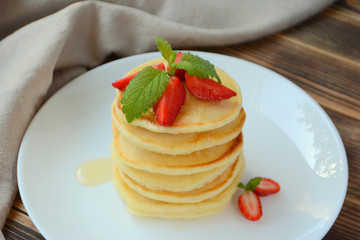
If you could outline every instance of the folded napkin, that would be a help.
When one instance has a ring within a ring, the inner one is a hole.
[[[16,178],[16,166],[18,150],[25,131],[34,114],[45,100],[61,87],[80,74],[103,63],[110,54],[120,58],[131,55],[155,50],[154,37],[160,36],[168,40],[175,49],[196,46],[224,45],[247,41],[285,29],[313,15],[331,4],[333,0],[304,1],[292,0],[226,0],[222,1],[214,0],[154,0],[150,1],[142,0],[115,0],[106,2],[88,1],[77,2],[69,0],[58,0],[54,1],[2,0],[0,6],[0,65],[0,228],[2,228],[17,191]]]

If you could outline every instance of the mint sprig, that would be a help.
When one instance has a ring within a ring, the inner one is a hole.
[[[250,179],[248,183],[245,185],[241,182],[237,185],[238,187],[243,189],[246,190],[254,191],[256,188],[260,183],[262,179],[261,177],[257,177]]]
[[[175,73],[176,69],[173,64],[174,64],[177,53],[177,51],[173,51],[171,46],[168,41],[160,37],[156,37],[156,41],[157,47],[163,57],[168,63],[169,68],[167,72],[170,75],[168,76],[173,76]]]
[[[209,61],[188,52],[183,54],[180,62],[174,63],[176,57],[177,51],[173,51],[171,46],[169,42],[159,37],[156,37],[156,42],[158,49],[162,55],[164,59],[168,62],[169,68],[168,72],[169,76],[173,76],[177,69],[183,69],[190,75],[194,75],[201,78],[215,78],[221,84],[221,80],[216,71],[214,65],[209,62]]]
[[[172,48],[168,41],[160,37],[156,37],[155,39],[157,47],[160,52],[165,60],[170,64],[173,63],[175,59],[176,55],[176,52],[172,50]],[[172,59],[172,62],[171,61]]]
[[[156,103],[166,89],[169,82],[169,78],[173,76],[178,69],[184,69],[190,75],[194,75],[201,78],[215,78],[220,84],[221,82],[220,78],[217,74],[213,65],[208,61],[196,55],[194,55],[188,52],[183,54],[179,62],[175,63],[176,56],[178,51],[174,51],[168,41],[160,37],[156,37],[155,41],[158,49],[165,60],[167,61],[168,65],[167,71],[157,70],[150,66],[144,68],[132,79],[126,88],[121,99],[122,111],[125,115],[128,122],[132,122],[134,119],[139,118],[151,108],[154,103]]]
[[[143,69],[132,79],[124,92],[121,101],[122,105],[122,110],[125,115],[128,122],[131,122],[135,119],[141,117],[143,113],[146,113],[153,103],[156,103],[163,93],[168,85],[169,79],[166,72],[156,69],[150,66]]]

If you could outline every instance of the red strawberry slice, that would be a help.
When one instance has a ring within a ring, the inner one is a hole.
[[[239,196],[238,201],[238,206],[240,210],[244,217],[250,220],[255,221],[261,218],[262,214],[262,208],[259,196],[253,192],[249,190],[246,190]]]
[[[159,124],[163,126],[169,126],[173,124],[181,108],[185,102],[186,92],[184,87],[181,81],[176,77],[174,76],[169,79],[169,83],[165,91],[162,96],[154,106],[154,111],[156,119]]]
[[[186,72],[184,69],[177,69],[174,74],[174,76],[178,77],[179,79],[183,81],[185,80],[185,76]]]
[[[129,75],[123,78],[112,83],[112,86],[122,91],[125,90],[130,81],[136,76],[138,72],[135,73],[130,75]],[[161,64],[153,65],[152,67],[159,70],[164,71],[165,71],[165,67],[164,63],[159,63]]]
[[[185,77],[186,87],[192,95],[200,99],[202,99],[216,101],[227,99],[236,96],[236,92],[217,82],[211,79],[201,78],[200,78],[196,76],[192,76],[187,73],[186,72]]]
[[[154,68],[162,71],[165,71],[165,67],[164,63],[160,63],[156,65],[151,66]]]
[[[275,181],[269,178],[262,178],[259,185],[258,185],[254,191],[257,195],[262,196],[267,196],[267,195],[276,193],[280,191],[280,185]]]
[[[177,76],[180,80],[184,81],[182,80],[185,80],[185,75],[186,71],[183,69],[177,69],[174,74],[174,76]],[[181,56],[182,58],[183,54],[182,52],[178,52],[174,62],[176,63],[181,61]]]
[[[183,55],[183,52],[178,52],[176,56],[174,63],[175,61],[175,63],[180,62]]]
[[[134,73],[134,74],[129,75],[123,78],[112,83],[112,86],[122,91],[125,90],[125,89],[129,83],[137,74],[138,73]]]

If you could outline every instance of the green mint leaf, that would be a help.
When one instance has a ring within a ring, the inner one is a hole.
[[[174,61],[175,63],[176,56],[178,51],[172,51],[170,59],[170,61],[168,61],[168,62],[170,66],[173,65]]]
[[[261,177],[258,177],[250,179],[248,183],[246,185],[244,189],[245,190],[247,190],[254,191],[256,188],[260,183],[262,179]]]
[[[178,51],[172,51],[170,59],[170,61],[168,61],[169,66],[168,73],[170,76],[174,76],[175,73],[177,69],[178,68],[174,67],[174,63],[176,58],[177,52]]]
[[[179,63],[176,63],[173,65],[177,68],[181,68],[187,71],[189,75],[194,75],[200,78],[216,78],[219,83],[221,83],[221,79],[220,78],[216,72],[214,65],[213,65],[208,61],[196,55],[194,55],[190,53],[184,53]],[[186,64],[180,62],[187,62],[191,64],[184,63]]]
[[[241,182],[236,186],[243,189],[245,188],[245,185]]]
[[[189,71],[194,71],[197,69],[194,69],[194,67],[191,63],[187,61],[181,60],[180,62],[176,63],[173,64],[173,68],[174,67],[177,69],[184,69],[186,70],[189,69],[187,70],[192,69]]]
[[[156,37],[156,41],[157,47],[160,52],[165,60],[170,64],[173,53],[172,47],[171,46],[168,41],[160,37]],[[176,57],[176,52],[175,55]],[[175,59],[174,57],[174,59],[173,62]]]
[[[121,101],[122,105],[122,111],[125,115],[128,122],[132,122],[135,118],[140,118],[142,114],[147,112],[150,107],[160,98],[168,85],[169,79],[166,72],[159,70],[155,69],[149,65],[143,69],[132,79],[124,92]]]

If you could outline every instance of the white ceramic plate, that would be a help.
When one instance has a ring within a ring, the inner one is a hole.
[[[173,239],[250,239],[321,239],[331,227],[338,215],[342,206],[347,188],[348,168],[346,155],[342,141],[334,125],[320,106],[307,94],[285,78],[261,66],[239,59],[211,53],[195,52],[222,69],[237,80],[242,90],[247,117],[244,129],[245,153],[247,164],[244,180],[257,176],[270,177],[278,181],[282,188],[280,193],[262,198],[263,216],[258,222],[247,221],[237,209],[236,198],[220,213],[213,216],[192,220],[167,220],[136,217],[127,212],[125,204],[118,196],[110,182],[94,187],[84,187],[75,180],[75,170],[83,162],[91,159],[110,156],[109,150],[112,137],[110,106],[115,95],[111,83],[120,78],[130,69],[146,61],[161,56],[157,53],[141,54],[109,63],[90,71],[71,82],[52,97],[37,114],[28,129],[22,143],[19,154],[18,175],[19,188],[23,202],[33,222],[46,239],[87,239]]]

